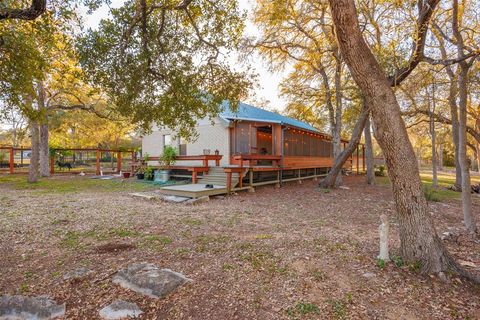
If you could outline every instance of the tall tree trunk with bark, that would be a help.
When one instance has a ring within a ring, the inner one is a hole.
[[[438,179],[437,168],[436,145],[436,138],[435,123],[434,116],[436,107],[435,98],[435,84],[433,84],[432,87],[432,96],[431,103],[432,107],[429,125],[429,129],[431,137],[432,149],[432,184],[433,188],[438,188]]]
[[[369,116],[368,115],[365,124],[364,132],[365,144],[365,156],[367,172],[366,176],[367,180],[367,184],[371,185],[375,184],[375,177],[374,164],[373,149],[371,132],[371,128]]]
[[[451,118],[452,126],[452,137],[455,149],[454,155],[455,171],[456,174],[455,179],[455,183],[454,185],[458,191],[461,189],[462,177],[461,168],[459,158],[459,130],[458,109],[456,101],[457,90],[456,85],[457,87],[457,83],[455,80],[451,80],[451,87],[448,98],[450,109]]]
[[[428,211],[427,203],[423,192],[414,151],[408,137],[405,125],[401,116],[400,107],[388,80],[366,43],[360,31],[356,8],[353,0],[329,0],[338,41],[345,61],[349,68],[354,79],[362,92],[367,104],[371,109],[373,121],[375,125],[377,140],[385,156],[396,205],[399,224],[401,244],[401,255],[406,262],[420,262],[422,272],[442,272],[452,269],[461,270],[444,246],[436,233],[432,218]]]
[[[340,59],[338,49],[337,49],[335,54],[336,58],[336,62],[335,79],[334,83],[335,85],[335,123],[332,129],[333,155],[334,159],[337,159],[340,155],[342,151],[342,146],[341,137],[343,108],[342,103],[341,79],[342,69],[342,63]],[[338,186],[342,184],[342,176],[341,172],[336,175],[335,186]]]
[[[48,117],[48,111],[45,102],[45,90],[42,82],[39,81],[37,91],[37,101],[39,109],[40,121],[40,138],[39,142],[40,164],[40,174],[42,177],[46,177],[50,176],[50,163],[49,140]]]
[[[318,184],[322,188],[332,188],[336,186],[337,175],[341,175],[341,171],[345,163],[349,158],[357,147],[359,143],[363,129],[368,118],[369,112],[368,107],[364,103],[362,110],[353,130],[351,138],[348,144],[344,150],[339,154],[339,156],[334,158],[334,162],[326,177]]]
[[[448,96],[448,101],[450,112],[451,121],[452,129],[452,137],[455,149],[454,155],[455,171],[455,181],[454,185],[457,190],[461,189],[462,176],[461,171],[459,160],[459,126],[458,115],[457,96],[458,92],[457,83],[457,77],[453,70],[451,66],[447,65],[445,69],[450,81],[450,84]],[[443,34],[440,32],[435,33],[435,34],[440,45],[439,47],[442,57],[444,60],[448,59],[447,51],[446,51],[444,39],[438,34]],[[439,28],[436,24],[435,27],[438,32]]]
[[[458,100],[459,120],[459,135],[458,158],[461,170],[462,178],[461,184],[462,192],[462,208],[465,226],[469,233],[476,233],[477,229],[475,220],[472,215],[471,189],[470,174],[470,170],[467,157],[467,132],[466,128],[467,124],[467,112],[468,90],[469,70],[474,60],[468,62],[464,60],[459,63],[460,71],[458,77],[458,90],[459,96]],[[459,26],[459,9],[458,0],[453,0],[452,25],[452,29],[456,42],[457,54],[458,58],[465,58],[464,50],[465,50],[463,38]]]
[[[441,143],[439,145],[438,163],[438,169],[441,171],[443,171],[443,141],[441,141]]]
[[[462,176],[461,189],[462,207],[464,222],[467,231],[471,233],[476,233],[477,229],[475,220],[472,214],[471,187],[470,176],[470,170],[467,155],[467,133],[466,129],[467,119],[467,96],[468,68],[461,63],[460,66],[461,70],[459,76],[459,152],[459,160]]]
[[[30,121],[31,139],[31,154],[29,168],[28,178],[28,182],[33,183],[38,181],[39,171],[39,126],[37,121]]]

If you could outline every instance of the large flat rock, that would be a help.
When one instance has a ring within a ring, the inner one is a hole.
[[[63,316],[65,313],[65,304],[58,304],[46,296],[30,297],[18,295],[14,296],[4,295],[0,297],[0,320],[21,320],[25,319],[34,320],[48,320]]]
[[[113,282],[123,287],[154,298],[160,298],[165,296],[174,291],[179,287],[191,280],[181,274],[168,269],[161,269],[153,264],[145,263],[136,263],[129,266],[125,269],[119,270],[113,278]]]
[[[123,319],[128,318],[135,318],[143,313],[138,306],[134,303],[129,302],[121,300],[115,300],[109,305],[103,308],[99,312],[99,314],[102,319],[111,320]]]

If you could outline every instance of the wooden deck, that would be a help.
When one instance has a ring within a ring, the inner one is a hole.
[[[213,184],[213,188],[206,188],[206,184],[199,183],[195,184],[179,185],[162,187],[159,191],[160,193],[170,195],[193,198],[197,198],[205,196],[210,196],[224,194],[228,192],[226,186],[214,185]]]

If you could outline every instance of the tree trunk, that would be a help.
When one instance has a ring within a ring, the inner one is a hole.
[[[38,182],[39,170],[39,127],[38,122],[34,121],[30,121],[31,139],[31,154],[30,161],[28,178],[28,182],[33,183]]]
[[[340,155],[342,151],[341,133],[342,127],[342,116],[343,112],[342,99],[341,76],[342,72],[342,63],[339,56],[338,47],[336,51],[336,59],[335,82],[334,80],[335,88],[335,103],[336,101],[335,110],[335,124],[333,128],[332,138],[333,142],[333,153],[334,159],[337,159]],[[341,171],[336,175],[335,186],[338,186],[342,184],[342,176]]]
[[[443,140],[439,145],[439,150],[438,165],[438,169],[441,171],[443,171]]]
[[[368,107],[364,104],[360,115],[356,123],[350,140],[346,148],[342,151],[338,157],[334,158],[334,163],[328,174],[318,185],[322,188],[332,188],[336,186],[335,181],[336,183],[337,176],[340,175],[343,166],[348,159],[352,154],[357,147],[360,140],[361,135],[369,114]]]
[[[432,184],[433,188],[438,188],[437,162],[436,151],[436,139],[435,122],[434,117],[436,105],[435,104],[435,84],[433,84],[432,89],[432,108],[429,125],[429,129],[431,137],[432,149]]]
[[[375,184],[375,177],[374,164],[373,149],[371,132],[369,115],[367,117],[364,128],[365,148],[365,156],[367,172],[366,176],[367,180],[367,184],[371,185]]]
[[[38,86],[37,101],[39,110],[40,120],[40,136],[39,140],[40,166],[40,176],[45,177],[50,176],[50,163],[49,140],[48,117],[48,111],[45,104],[45,92],[44,87],[42,82],[38,82]]]
[[[456,270],[460,269],[443,245],[436,233],[431,215],[429,214],[419,175],[419,171],[414,151],[408,137],[405,125],[401,116],[400,107],[388,80],[366,43],[360,31],[356,8],[353,0],[329,0],[336,32],[343,57],[350,70],[353,77],[362,92],[367,104],[371,109],[373,121],[375,125],[377,140],[385,156],[389,177],[392,183],[392,188],[398,216],[401,245],[401,255],[405,261],[420,263],[422,272],[443,272],[452,268]]]
[[[454,90],[451,89],[448,100],[449,100],[450,111],[452,123],[452,137],[455,148],[454,156],[455,168],[455,174],[456,172],[455,181],[455,186],[457,190],[461,189],[462,176],[460,163],[459,160],[459,128],[458,113],[456,101],[456,88],[457,84],[456,81],[452,81],[451,86],[455,86]]]
[[[468,68],[461,63],[460,65],[461,69],[458,79],[459,95],[459,161],[462,175],[461,188],[462,208],[465,226],[468,232],[472,233],[476,233],[477,229],[475,220],[472,214],[471,187],[470,176],[470,170],[467,155],[467,133],[466,129],[467,119],[467,98],[468,94],[467,90],[468,76]]]
[[[477,151],[476,157],[477,167],[477,172],[480,172],[480,143],[476,143],[478,144],[475,144],[475,148]]]
[[[459,112],[458,129],[458,158],[461,170],[462,208],[465,226],[468,232],[473,233],[477,232],[475,220],[472,215],[471,189],[470,174],[470,170],[467,157],[467,114],[468,92],[469,71],[471,64],[464,60],[459,63],[460,72],[458,76],[458,108]],[[452,23],[452,31],[456,40],[457,55],[460,59],[464,57],[464,44],[462,35],[460,31],[459,22],[459,11],[458,0],[453,0]],[[472,64],[475,60],[471,60]]]

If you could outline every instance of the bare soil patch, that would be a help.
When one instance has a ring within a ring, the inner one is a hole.
[[[377,262],[380,214],[388,214],[391,225],[391,252],[394,256],[399,245],[398,230],[390,187],[386,185],[369,186],[364,183],[364,177],[345,177],[348,188],[327,192],[318,189],[313,181],[287,185],[279,189],[270,187],[258,188],[254,194],[244,192],[193,206],[135,199],[128,195],[132,190],[129,185],[108,189],[99,191],[88,188],[71,188],[63,181],[62,188],[49,191],[15,187],[8,183],[0,184],[0,294],[48,295],[59,303],[66,303],[65,319],[98,319],[98,310],[118,299],[136,303],[143,312],[139,319],[480,319],[480,287],[448,274],[449,282],[445,284],[435,277],[419,275],[416,266],[404,265],[398,260],[380,268]],[[147,262],[182,273],[194,281],[163,299],[151,299],[111,283],[111,274],[135,262]],[[454,231],[456,235],[444,240],[453,255],[464,262],[469,270],[477,271],[480,264],[480,243],[463,233],[461,206],[458,200],[429,203],[439,234]],[[91,275],[79,281],[64,281],[63,275],[80,267],[85,267],[93,271]],[[475,197],[474,208],[477,218],[480,211],[480,200]],[[68,177],[72,184],[80,185],[84,178]]]

